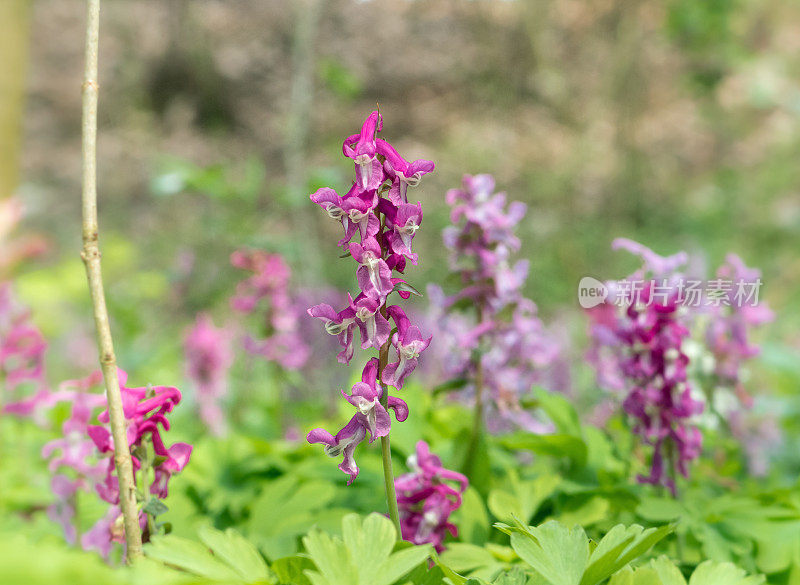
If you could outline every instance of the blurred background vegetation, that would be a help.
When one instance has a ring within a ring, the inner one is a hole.
[[[180,376],[181,335],[197,311],[216,306],[222,312],[237,280],[227,258],[236,247],[255,246],[286,254],[298,285],[349,287],[353,278],[350,264],[331,262],[338,228],[308,201],[308,193],[325,184],[346,190],[352,164],[340,155],[341,139],[355,130],[377,101],[386,120],[384,133],[404,154],[436,161],[437,171],[412,193],[424,202],[425,221],[417,239],[422,264],[407,273],[418,290],[441,279],[445,257],[439,234],[448,221],[444,195],[466,173],[493,172],[501,189],[530,206],[519,235],[532,266],[527,292],[539,305],[545,322],[556,320],[575,333],[585,327],[574,297],[579,277],[617,278],[629,273],[635,261],[609,251],[615,236],[633,237],[665,255],[685,248],[711,271],[730,250],[764,271],[762,292],[780,317],[761,338],[767,339],[765,383],[773,384],[788,372],[797,380],[800,339],[800,5],[792,0],[370,0],[169,0],[108,0],[102,6],[99,178],[105,275],[121,364],[168,384]],[[49,359],[64,377],[82,374],[94,365],[88,301],[79,252],[80,91],[84,19],[83,0],[3,0],[0,15],[3,62],[0,168],[4,195],[16,190],[28,208],[25,229],[41,232],[52,242],[50,252],[24,268],[17,285],[54,347]]]

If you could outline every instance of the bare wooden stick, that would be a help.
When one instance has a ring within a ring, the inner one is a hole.
[[[109,416],[114,446],[114,456],[119,486],[120,507],[123,515],[128,561],[132,562],[143,555],[131,456],[129,450],[116,363],[102,279],[98,232],[96,177],[96,147],[98,88],[99,0],[87,0],[87,20],[85,54],[85,71],[82,89],[82,182],[83,250],[81,256],[84,262],[93,305],[101,368],[104,376]]]

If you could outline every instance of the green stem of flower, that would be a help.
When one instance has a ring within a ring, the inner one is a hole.
[[[479,354],[475,364],[476,370],[474,382],[475,388],[475,401],[473,417],[473,424],[470,438],[462,470],[465,475],[470,476],[474,469],[483,428],[483,401],[484,379],[481,356]],[[477,317],[479,325],[483,319],[483,312],[482,308],[479,304],[477,307]]]
[[[388,435],[381,438],[382,461],[383,465],[384,479],[388,510],[390,518],[396,529],[398,538],[402,538],[392,464],[390,442],[390,438]],[[382,377],[382,373],[388,362],[389,347],[391,342],[387,341],[380,349],[379,358],[379,366],[377,378],[380,381]],[[388,410],[388,386],[384,386],[384,391],[382,394],[380,401],[383,407]],[[381,307],[381,313],[386,319],[387,313],[385,305]]]

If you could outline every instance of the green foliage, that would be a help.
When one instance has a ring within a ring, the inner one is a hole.
[[[198,534],[202,544],[178,536],[170,535],[155,537],[144,549],[147,557],[205,579],[235,584],[256,584],[269,582],[270,576],[268,567],[254,546],[234,530],[229,529],[224,532],[205,526]]]
[[[648,565],[634,569],[629,568],[618,573],[610,579],[609,585],[687,585],[687,582],[680,570],[668,559],[663,557],[651,561]],[[730,563],[720,563],[708,560],[704,562],[697,567],[689,579],[688,585],[760,585],[766,581],[763,576],[747,576],[746,572]]]
[[[721,495],[709,494],[699,490],[691,490],[680,500],[648,497],[643,498],[636,511],[644,519],[657,522],[677,521],[677,534],[685,540],[686,553],[693,563],[708,559],[723,562],[737,562],[767,573],[777,573],[790,568],[800,547],[800,507],[793,501],[765,503],[746,496],[730,494]]]
[[[329,507],[336,496],[335,484],[324,481],[312,481],[299,485],[297,478],[287,475],[268,483],[258,498],[252,503],[249,520],[245,524],[246,529],[265,554],[270,558],[287,556],[297,551],[297,537],[303,534],[313,525],[324,528],[337,527],[348,510]]]
[[[266,173],[263,163],[258,158],[252,157],[246,160],[240,170],[224,164],[217,164],[209,166],[199,166],[185,160],[174,158],[165,159],[161,163],[161,171],[155,175],[151,183],[151,189],[154,194],[161,196],[171,196],[183,192],[199,193],[213,199],[226,200],[242,199],[247,200],[255,199],[263,189]]]
[[[431,546],[407,547],[393,552],[397,539],[397,534],[390,520],[376,514],[371,514],[363,520],[356,515],[347,515],[343,521],[343,538],[332,537],[315,529],[303,539],[304,547],[318,570],[305,572],[313,585],[390,585],[422,563],[432,554]]]
[[[648,551],[672,530],[671,526],[647,529],[635,525],[628,527],[618,525],[613,528],[594,547],[580,526],[570,529],[558,522],[551,521],[536,527],[527,527],[520,523],[513,527],[500,525],[501,529],[510,534],[512,548],[548,585],[598,585],[628,564]]]
[[[353,72],[340,62],[332,58],[325,58],[320,61],[318,68],[318,74],[325,85],[336,95],[341,98],[349,100],[357,98],[363,92],[363,85],[359,79]]]

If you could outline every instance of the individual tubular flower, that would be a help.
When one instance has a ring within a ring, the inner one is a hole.
[[[415,325],[411,325],[409,320],[402,308],[396,305],[388,307],[388,312],[397,326],[397,331],[392,337],[392,344],[396,350],[398,359],[396,362],[387,365],[383,372],[382,381],[387,384],[394,386],[398,389],[402,389],[404,379],[416,368],[420,354],[429,346],[432,337],[424,338],[419,328]]]
[[[405,300],[413,289],[394,273],[403,273],[407,259],[416,264],[419,256],[412,250],[414,237],[422,221],[421,203],[407,204],[407,188],[417,184],[422,176],[434,170],[433,162],[420,160],[408,163],[385,141],[376,137],[384,123],[376,110],[368,116],[359,133],[345,138],[342,152],[355,162],[356,179],[344,197],[339,195],[331,188],[321,188],[310,196],[311,200],[342,224],[345,236],[338,242],[357,264],[356,277],[360,291],[354,297],[348,293],[346,306],[339,311],[329,304],[319,304],[308,309],[309,315],[322,321],[328,333],[336,336],[342,349],[338,355],[338,362],[348,364],[354,356],[354,329],[359,328],[362,349],[378,349],[385,356],[392,345],[398,353],[398,362],[380,367],[381,362],[376,357],[368,361],[361,380],[344,399],[358,411],[335,436],[322,429],[311,430],[307,438],[309,442],[323,444],[327,455],[344,457],[339,468],[350,476],[348,483],[352,483],[359,471],[354,458],[354,448],[368,436],[371,443],[377,437],[388,437],[391,422],[387,410],[394,410],[397,421],[402,422],[409,415],[405,402],[388,394],[390,384],[400,391],[406,377],[412,372],[420,355],[428,346],[431,337],[424,339],[417,326],[411,324],[400,306],[388,306],[388,297],[395,291]],[[398,330],[393,336],[391,321]]]
[[[396,205],[407,203],[407,187],[416,186],[424,175],[430,173],[434,170],[434,163],[427,160],[417,160],[410,163],[403,159],[389,143],[381,139],[376,139],[376,150],[385,157],[384,169],[389,177],[393,179],[388,195],[389,199]]]
[[[612,360],[618,370],[608,378],[622,384],[622,391],[627,393],[623,401],[623,408],[633,421],[633,431],[648,445],[653,446],[650,475],[638,477],[641,482],[666,486],[675,494],[677,475],[688,476],[688,464],[700,454],[702,435],[692,420],[703,411],[704,404],[693,396],[687,373],[689,358],[684,350],[690,332],[681,315],[681,291],[677,269],[687,258],[683,253],[664,258],[634,242],[622,240],[613,244],[614,249],[625,249],[641,256],[645,266],[629,280],[641,282],[641,287],[611,287],[618,310],[611,305],[601,305],[588,312],[593,319],[592,336],[596,347],[593,355],[602,360]],[[611,350],[603,355],[601,348]]]
[[[233,266],[255,273],[237,285],[237,292],[231,301],[231,307],[242,313],[256,316],[259,321],[257,334],[246,336],[243,343],[245,350],[252,354],[276,363],[286,370],[297,370],[303,367],[309,358],[310,350],[299,331],[299,318],[301,314],[294,296],[290,292],[291,271],[282,257],[278,254],[273,254],[260,250],[238,250],[231,255],[231,262]]]
[[[428,290],[439,333],[445,341],[439,344],[443,376],[464,382],[462,394],[475,401],[477,417],[486,418],[494,431],[519,426],[533,432],[546,432],[551,426],[522,407],[522,398],[535,385],[546,384],[550,370],[559,356],[559,344],[538,318],[536,305],[524,296],[522,290],[528,271],[528,264],[523,259],[512,264],[511,255],[521,247],[514,230],[525,213],[525,205],[519,202],[508,203],[504,193],[494,193],[495,181],[489,174],[463,177],[463,188],[448,190],[446,199],[451,208],[451,225],[443,231],[443,241],[450,254],[450,269],[460,280],[462,289],[447,297],[439,287],[430,286]],[[465,307],[475,314],[468,315]],[[567,390],[560,386],[554,390]]]
[[[227,392],[227,376],[233,361],[233,354],[230,343],[231,339],[230,333],[225,329],[216,327],[208,314],[199,314],[195,323],[184,339],[184,349],[186,365],[186,376],[194,383],[201,418],[215,436],[222,434],[226,426],[225,417],[220,401]]]
[[[372,184],[378,185],[382,182],[381,171],[375,171],[376,162],[380,169],[380,164],[376,157],[376,134],[382,130],[383,122],[379,112],[373,111],[368,117],[362,126],[360,134],[349,136],[343,143],[342,149],[344,154],[355,162],[356,167],[357,184],[366,191]]]
[[[457,527],[449,521],[450,514],[460,507],[463,493],[469,485],[465,475],[445,469],[437,456],[430,453],[427,443],[419,441],[416,446],[416,453],[408,458],[407,464],[411,471],[397,478],[395,483],[400,511],[400,516],[403,539],[418,545],[423,544],[433,544],[438,553],[445,549],[443,543],[447,532],[457,537]]]

